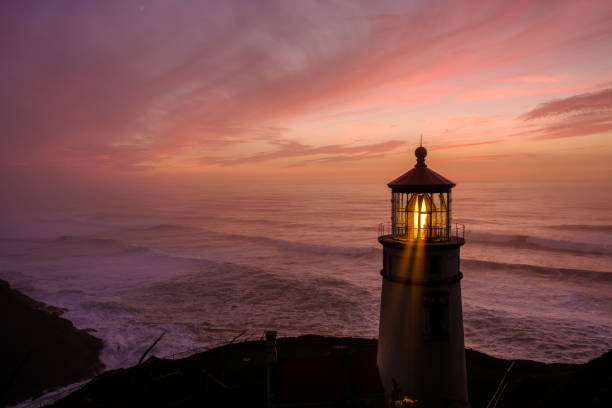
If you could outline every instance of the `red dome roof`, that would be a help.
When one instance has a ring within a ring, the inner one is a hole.
[[[425,163],[425,158],[427,154],[427,150],[421,146],[414,151],[417,158],[417,163],[414,168],[389,183],[388,186],[395,192],[446,192],[457,184],[451,181],[427,167]]]

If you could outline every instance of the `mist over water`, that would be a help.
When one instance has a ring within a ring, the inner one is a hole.
[[[164,330],[169,331],[155,352],[161,356],[229,340],[242,333],[243,337],[261,336],[264,329],[277,329],[282,337],[310,333],[342,336],[377,337],[379,319],[381,248],[377,241],[377,224],[390,219],[390,191],[383,185],[305,185],[210,188],[204,192],[183,191],[179,194],[150,194],[93,203],[72,202],[35,210],[12,211],[4,221],[0,237],[0,277],[36,299],[67,309],[65,316],[81,328],[93,328],[106,344],[102,359],[111,369],[136,363],[141,353]],[[598,356],[612,347],[612,207],[603,189],[569,186],[460,185],[453,191],[453,222],[466,224],[466,245],[461,249],[462,288],[466,346],[503,358],[525,358],[548,362],[583,362]]]

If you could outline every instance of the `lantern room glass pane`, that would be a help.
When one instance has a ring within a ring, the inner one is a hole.
[[[451,218],[450,207],[450,192],[438,193],[408,193],[392,192],[392,234],[394,239],[412,240],[444,241],[450,239],[450,222]]]

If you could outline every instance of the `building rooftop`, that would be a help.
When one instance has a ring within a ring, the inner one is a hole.
[[[425,158],[427,154],[426,148],[419,146],[415,151],[415,155],[417,159],[417,163],[415,164],[414,168],[387,184],[395,192],[446,192],[456,185],[455,183],[427,167],[425,163]]]

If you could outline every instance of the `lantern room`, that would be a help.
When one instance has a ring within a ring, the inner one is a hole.
[[[427,167],[425,160],[428,151],[420,145],[415,151],[417,161],[414,168],[388,184],[392,191],[392,204],[391,227],[389,232],[393,239],[399,240],[448,241],[451,237],[451,190],[456,184]]]

